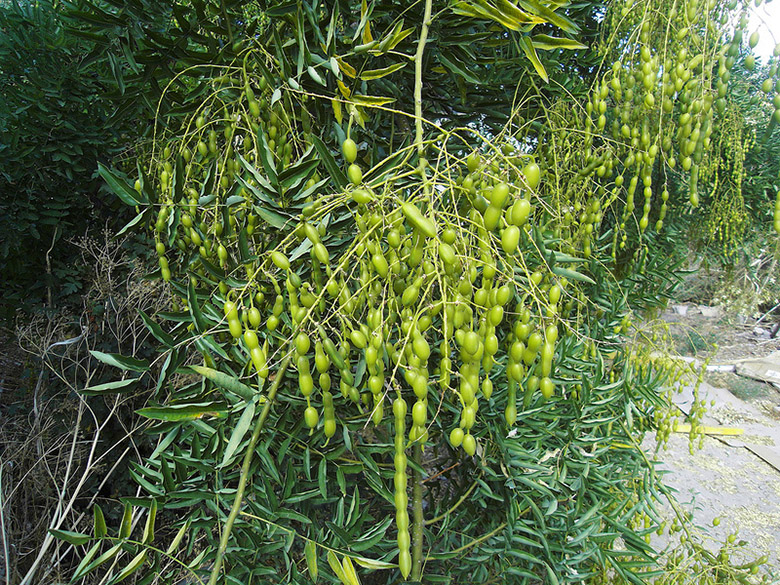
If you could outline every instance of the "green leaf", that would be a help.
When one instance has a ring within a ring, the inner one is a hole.
[[[469,68],[464,66],[453,57],[452,59],[443,53],[445,52],[439,52],[437,56],[441,62],[450,72],[459,76],[468,82],[474,84],[479,84],[483,83],[469,70]]]
[[[338,189],[342,189],[346,188],[348,181],[346,176],[331,154],[330,151],[323,141],[317,136],[313,134],[312,137],[312,141],[318,154],[326,169],[336,185]]]
[[[224,403],[214,402],[207,402],[203,403],[183,404],[164,406],[143,408],[136,411],[136,413],[146,418],[171,422],[177,422],[187,420],[194,420],[209,416],[217,418],[225,418],[227,415],[227,409]]]
[[[572,280],[576,280],[581,282],[585,282],[589,284],[597,284],[594,280],[588,276],[576,271],[569,269],[564,268],[557,266],[552,266],[552,272],[558,276],[565,277]]]
[[[234,377],[214,369],[203,366],[194,365],[189,367],[197,373],[203,376],[211,381],[219,387],[235,394],[246,400],[252,400],[255,394],[255,390],[248,385],[244,384]]]
[[[133,558],[117,576],[111,583],[116,583],[120,582],[128,577],[138,570],[143,564],[146,559],[148,553],[148,549],[144,549]]]
[[[79,575],[78,577],[74,575],[74,578],[79,578],[89,573],[104,563],[114,558],[118,554],[122,547],[122,543],[117,543],[96,559],[85,568],[83,575]]]
[[[167,348],[171,349],[175,345],[173,337],[172,337],[162,329],[160,325],[153,320],[142,310],[139,310],[139,313],[146,326],[155,338],[163,344]]]
[[[132,529],[132,507],[129,502],[125,502],[124,507],[123,516],[121,521],[120,526],[118,537],[121,539],[126,539],[130,536]]]
[[[197,331],[201,333],[205,331],[208,326],[199,305],[194,283],[192,279],[189,279],[188,286],[188,308],[193,319],[193,323],[195,324]]]
[[[191,522],[189,518],[186,523],[182,525],[171,543],[167,549],[165,554],[172,554],[178,547],[189,529]]]
[[[282,214],[259,205],[255,205],[254,209],[258,216],[271,226],[278,229],[284,228],[287,223],[291,221],[291,218],[283,216]]]
[[[98,163],[98,172],[108,185],[111,190],[126,204],[132,206],[141,205],[149,201],[139,193],[130,185],[129,181],[118,173],[107,168],[102,163]]]
[[[139,378],[128,378],[128,379],[105,383],[85,388],[79,391],[82,394],[88,396],[96,396],[106,394],[120,393],[130,391],[134,385],[138,382]]]
[[[263,191],[247,182],[241,177],[237,177],[240,183],[257,195],[260,199],[269,204],[275,204],[273,197],[278,197],[277,192],[265,176],[260,173],[257,168],[250,163],[239,153],[237,155],[240,163],[252,176],[255,181]],[[273,172],[274,182],[276,175],[272,160],[268,161],[261,155],[261,162],[269,173],[266,163],[267,162]],[[261,150],[267,148],[267,144],[260,144]]]
[[[150,544],[154,538],[154,529],[158,506],[157,504],[157,500],[153,498],[146,522],[142,540],[143,544]]]
[[[93,545],[87,553],[82,559],[73,574],[72,581],[76,580],[85,574],[86,569],[100,549],[103,541],[98,541]]]
[[[107,534],[107,527],[104,515],[99,505],[95,504],[93,508],[93,516],[94,536],[97,538],[101,538]]]
[[[320,461],[318,472],[318,485],[320,493],[323,499],[327,499],[327,461],[324,457]]]
[[[75,546],[79,546],[85,544],[93,538],[88,535],[81,533],[70,531],[51,529],[48,531],[56,538],[64,541]]]
[[[548,75],[535,50],[530,38],[528,37],[522,37],[519,42],[524,52],[533,65],[537,73],[545,82],[549,81]]]
[[[238,240],[239,258],[242,264],[246,264],[252,261],[253,257],[249,248],[248,243],[248,237],[247,228],[245,227],[241,229],[238,235]]]
[[[150,212],[150,208],[141,213],[137,215],[129,222],[118,232],[117,231],[116,237],[118,238],[133,229],[137,225],[145,221]]]
[[[313,81],[327,88],[327,83],[317,71],[314,67],[308,65],[307,72]]]
[[[126,371],[130,371],[145,372],[149,370],[149,365],[148,361],[124,356],[117,354],[106,353],[95,350],[90,350],[90,354],[97,359],[102,362]]]
[[[313,582],[316,583],[318,578],[318,565],[315,542],[309,539],[305,544],[304,549],[308,572]]]
[[[222,461],[218,467],[224,467],[231,459],[238,448],[247,432],[251,426],[254,418],[255,410],[255,402],[248,402],[231,435],[229,442],[225,449]]]

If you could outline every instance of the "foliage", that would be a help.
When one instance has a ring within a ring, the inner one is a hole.
[[[628,4],[610,7],[600,31],[599,51],[573,57],[582,21],[592,32],[593,6],[475,1],[454,2],[433,14],[431,4],[325,2],[172,4],[174,24],[166,36],[143,30],[131,38],[152,77],[169,63],[175,81],[160,94],[164,116],[151,152],[131,175],[101,166],[107,185],[138,214],[125,229],[146,228],[153,234],[161,278],[174,296],[169,311],[143,321],[160,345],[159,368],[136,356],[93,351],[93,357],[153,386],[149,405],[139,410],[160,444],[131,474],[147,497],[126,500],[117,538],[96,512],[93,533],[55,533],[85,551],[76,578],[107,565],[106,580],[117,582],[137,571],[143,581],[174,582],[189,571],[210,582],[315,581],[325,560],[342,584],[358,584],[356,564],[371,581],[579,582],[610,574],[633,584],[653,579],[658,555],[645,540],[655,528],[655,503],[665,492],[638,442],[644,430],[668,428],[669,399],[661,388],[675,379],[675,365],[623,344],[633,312],[656,307],[673,288],[676,257],[659,253],[669,243],[664,224],[704,203],[698,180],[720,155],[710,137],[722,119],[716,91],[728,80],[741,39],[721,36],[730,11],[715,3],[654,1],[652,10]],[[80,3],[93,35],[116,35],[144,2]],[[172,540],[154,538],[155,516],[164,511],[178,515],[180,530]],[[98,390],[122,390],[125,379]],[[143,534],[132,525],[144,516]]]
[[[98,160],[106,162],[131,146],[144,126],[139,120],[138,102],[129,102],[118,116],[117,105],[123,98],[104,55],[91,50],[92,45],[72,33],[58,3],[47,0],[41,2],[10,2],[0,6],[0,171],[0,267],[7,285],[0,307],[2,319],[10,319],[19,308],[27,311],[67,301],[73,303],[87,275],[70,262],[78,252],[70,239],[86,232],[121,210],[111,198],[96,173]]]

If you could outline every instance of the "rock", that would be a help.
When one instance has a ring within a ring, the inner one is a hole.
[[[770,337],[770,332],[767,330],[761,327],[754,327],[753,331],[753,335],[754,335],[763,339],[769,339]]]
[[[673,305],[672,308],[674,313],[679,315],[684,316],[687,314],[688,310],[688,306],[686,305]]]
[[[704,317],[713,318],[721,317],[722,311],[721,307],[717,306],[710,306],[700,305],[699,309]]]

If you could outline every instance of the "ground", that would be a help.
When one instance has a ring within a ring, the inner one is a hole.
[[[675,491],[678,501],[694,514],[694,520],[708,535],[706,542],[709,549],[716,553],[730,534],[737,534],[736,542],[744,542],[731,557],[737,562],[765,555],[769,558],[768,569],[780,577],[780,387],[720,369],[753,358],[764,358],[780,349],[780,338],[769,339],[771,325],[757,328],[754,321],[732,318],[722,310],[694,305],[675,305],[660,317],[668,323],[677,354],[702,361],[709,356],[710,367],[699,390],[699,397],[708,403],[703,425],[719,428],[719,432],[742,432],[737,435],[707,434],[691,455],[688,434],[672,433],[666,450],[657,453],[668,473],[665,480]],[[688,386],[674,398],[682,412],[690,412],[693,391]],[[648,439],[645,444],[650,451],[655,447],[655,441]],[[672,518],[671,508],[666,507],[666,518]]]

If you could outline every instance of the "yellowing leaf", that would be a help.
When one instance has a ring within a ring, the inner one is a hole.
[[[356,78],[357,74],[356,70],[348,63],[344,59],[337,57],[336,59],[338,63],[340,69],[342,73],[351,78]]]
[[[588,47],[572,39],[548,36],[550,35],[538,34],[540,35],[534,35],[531,39],[533,46],[537,49],[545,50],[566,49],[570,50],[587,48]]]
[[[305,543],[304,549],[308,571],[312,581],[316,583],[318,576],[318,568],[315,542],[310,540]]]
[[[351,90],[339,79],[337,79],[337,84],[339,88],[340,91],[345,98],[350,98],[351,96]]]
[[[576,24],[567,18],[555,12],[546,6],[542,5],[538,0],[519,0],[519,4],[527,11],[536,15],[540,18],[542,22],[547,22],[562,29],[566,32],[571,33],[578,32],[579,28]]]
[[[373,559],[369,559],[364,557],[356,556],[354,559],[355,563],[364,568],[371,570],[378,570],[391,569],[398,566],[396,564],[390,563]]]
[[[337,577],[345,585],[350,585],[346,578],[343,568],[337,557],[333,551],[328,551],[327,558],[329,564],[331,568]]]
[[[363,95],[355,94],[351,97],[353,102],[359,105],[370,107],[377,107],[385,105],[393,102],[396,100],[394,98],[379,96],[369,96]]]
[[[403,19],[398,23],[397,23],[393,30],[386,38],[382,40],[378,47],[378,52],[382,53],[393,50],[396,46],[415,30],[411,28],[403,30]]]
[[[498,7],[485,0],[469,0],[467,1],[459,1],[454,4],[453,9],[455,13],[476,18],[483,18],[495,21],[503,26],[512,30],[520,30],[524,25],[535,24],[543,24],[545,20],[536,16],[529,14],[506,0],[497,0]]]
[[[406,63],[399,63],[383,68],[364,71],[359,74],[360,79],[367,81],[381,78],[391,74],[394,72],[399,70],[406,66]]]
[[[533,65],[537,73],[545,82],[549,81],[547,73],[538,56],[529,37],[522,37],[520,40],[520,44],[524,52]]]
[[[331,100],[332,106],[336,120],[340,125],[343,121],[343,117],[341,104],[339,100],[335,98]]]
[[[354,567],[353,563],[349,557],[345,556],[343,559],[342,564],[343,571],[349,585],[360,585],[360,581]]]
[[[365,26],[362,33],[362,43],[369,43],[374,40],[371,34],[370,27],[370,21],[366,19],[367,8],[367,0],[362,0],[361,13],[361,20],[365,19]]]

